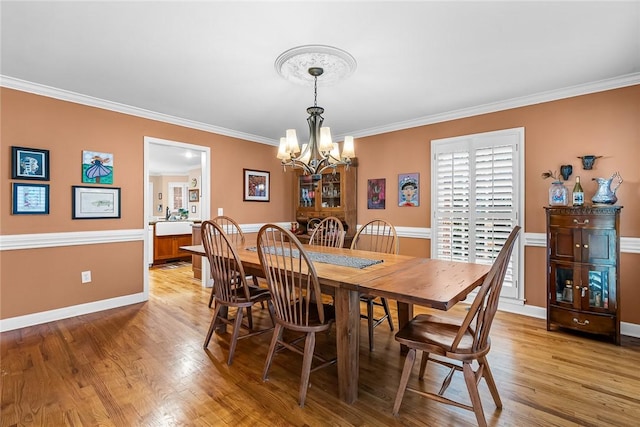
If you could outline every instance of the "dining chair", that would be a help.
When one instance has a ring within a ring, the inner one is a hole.
[[[496,312],[500,293],[513,248],[521,226],[515,226],[501,249],[462,322],[457,322],[427,314],[418,314],[405,326],[396,333],[395,340],[409,348],[405,361],[392,413],[398,414],[406,389],[430,399],[469,410],[474,412],[478,425],[487,426],[477,385],[484,377],[497,408],[502,408],[502,403],[492,374],[487,359],[490,348],[489,332]],[[411,388],[407,386],[418,350],[423,352],[418,379],[423,380],[428,360],[430,360],[451,368],[437,394]],[[455,371],[462,371],[471,402],[471,406],[460,401],[448,398],[443,395],[450,383]],[[478,368],[474,371],[473,362],[477,362]]]
[[[228,365],[232,364],[233,359],[238,340],[246,338],[270,331],[273,327],[254,331],[250,310],[252,305],[263,302],[267,302],[272,323],[275,325],[272,307],[270,303],[271,296],[268,289],[259,289],[248,285],[243,266],[237,253],[236,246],[220,225],[212,221],[204,221],[202,225],[202,241],[209,264],[216,296],[215,309],[204,344],[204,349],[208,347],[214,330],[221,326],[233,324],[233,331],[229,348]],[[235,320],[227,318],[229,308],[236,308]],[[247,310],[248,326],[242,324],[244,308]],[[248,333],[240,335],[240,331],[243,327],[248,329]]]
[[[309,245],[323,246],[328,247],[340,248],[343,246],[346,233],[342,222],[338,217],[330,216],[325,218],[316,226],[311,235],[309,241]]]
[[[393,254],[399,254],[399,240],[394,226],[386,220],[380,219],[374,219],[363,225],[356,233],[351,245],[351,249],[363,250]],[[374,328],[387,320],[391,331],[395,330],[391,316],[387,299],[367,294],[360,294],[360,300],[366,304],[367,310],[366,316],[361,314],[361,318],[367,318],[368,326],[369,350],[374,351]],[[384,310],[384,315],[378,319],[374,318],[374,306],[381,306]]]
[[[239,224],[231,218],[227,216],[217,216],[210,220],[220,225],[222,229],[227,235],[231,243],[235,245],[240,245],[245,243],[245,236]],[[215,294],[215,287],[212,287],[208,305],[211,308]],[[259,288],[258,280],[256,276],[251,276],[252,284],[253,287]],[[264,308],[263,303],[262,306]]]
[[[290,231],[273,224],[265,224],[258,233],[257,248],[268,286],[271,293],[275,316],[275,328],[263,371],[263,380],[267,382],[269,372],[275,353],[283,349],[287,349],[303,356],[303,360],[299,393],[299,406],[304,407],[311,372],[330,365],[336,362],[335,358],[329,360],[315,353],[316,333],[329,331],[335,320],[335,311],[332,305],[323,304],[316,270],[307,253],[298,239]],[[282,336],[285,329],[297,334],[297,338],[286,341]],[[320,361],[312,368],[314,360]],[[300,345],[300,341],[304,341],[304,346]]]

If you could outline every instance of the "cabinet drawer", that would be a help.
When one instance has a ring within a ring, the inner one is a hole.
[[[550,215],[550,226],[554,227],[570,227],[591,228],[615,228],[615,217],[611,215],[606,216],[586,215]]]
[[[616,326],[615,317],[608,315],[603,315],[588,313],[551,306],[549,308],[550,311],[549,316],[550,321],[559,325],[565,327],[586,332],[609,335],[616,330]]]

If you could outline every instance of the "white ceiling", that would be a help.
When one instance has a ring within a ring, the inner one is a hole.
[[[273,145],[287,128],[295,127],[302,138],[308,135],[306,108],[313,104],[313,89],[287,82],[274,71],[274,60],[287,49],[306,44],[324,44],[344,49],[355,57],[358,69],[346,80],[318,90],[318,105],[324,107],[325,126],[330,126],[337,141],[344,135],[365,136],[413,126],[471,113],[543,101],[557,93],[640,83],[640,1],[565,2],[401,1],[310,2],[242,1],[38,2],[1,1],[1,63],[2,85],[37,91],[67,91],[111,103],[115,109],[133,107],[198,127]]]

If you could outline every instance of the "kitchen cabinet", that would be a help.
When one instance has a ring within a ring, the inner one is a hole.
[[[192,244],[192,234],[181,234],[179,235],[164,235],[162,236],[154,235],[154,242],[153,246],[154,254],[154,264],[165,262],[170,260],[187,259],[187,260],[191,258],[190,254],[179,249],[182,246],[188,246]]]
[[[298,236],[303,243],[307,243],[312,231],[313,220],[320,220],[329,216],[334,216],[340,219],[344,224],[346,233],[345,242],[345,248],[350,245],[356,230],[357,211],[356,206],[356,189],[357,167],[352,165],[347,168],[345,165],[336,167],[335,171],[329,170],[317,175],[306,175],[300,170],[296,170],[295,189],[294,188],[296,210],[295,217],[299,227]]]
[[[620,344],[619,293],[620,286],[619,279],[620,242],[619,227],[621,206],[586,206],[582,207],[547,207],[547,291],[548,295],[547,314],[547,330],[554,326],[607,336],[616,344]]]

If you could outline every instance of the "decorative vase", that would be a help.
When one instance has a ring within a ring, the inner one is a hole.
[[[552,206],[567,206],[569,201],[569,193],[567,188],[562,182],[558,181],[554,181],[551,185],[549,189],[549,204]]]
[[[612,205],[616,203],[618,199],[617,200],[616,192],[623,180],[619,172],[615,172],[609,179],[603,178],[593,178],[593,180],[597,182],[598,186],[597,193],[593,196],[592,201],[595,204],[605,204]],[[615,179],[616,181],[613,188],[611,188],[612,183]]]

